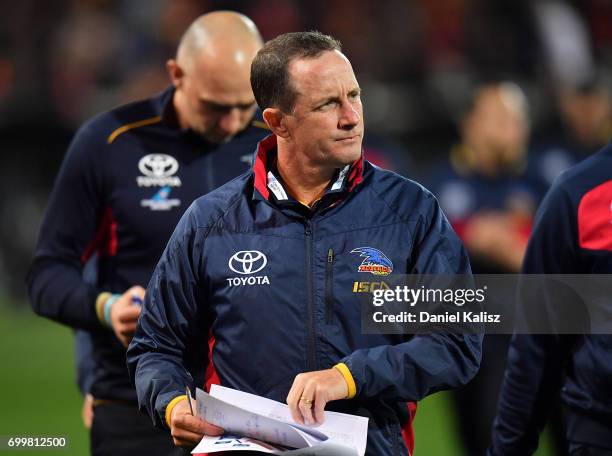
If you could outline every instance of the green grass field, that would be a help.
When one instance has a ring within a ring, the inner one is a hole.
[[[82,455],[88,454],[88,437],[80,419],[80,411],[81,399],[75,384],[72,332],[67,328],[35,316],[29,310],[19,311],[0,306],[0,359],[4,368],[0,379],[0,436],[50,436],[67,437],[69,447],[64,451],[44,450],[44,454],[59,454]],[[19,450],[16,454],[22,455],[42,453]],[[9,454],[0,449],[0,455]]]
[[[65,436],[70,444],[66,450],[44,450],[44,454],[88,455],[88,437],[80,418],[81,399],[74,381],[73,333],[67,328],[35,316],[24,306],[25,310],[19,311],[0,304],[0,358],[3,368],[0,377],[0,436]],[[416,441],[415,454],[419,456],[439,455],[463,456],[454,424],[454,414],[447,394],[439,393],[420,402],[415,423]],[[41,452],[0,450],[0,456],[11,454],[26,455],[40,454]],[[545,446],[537,455],[544,456],[551,454]]]

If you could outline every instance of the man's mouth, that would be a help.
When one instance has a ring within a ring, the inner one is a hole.
[[[351,142],[356,140],[361,136],[357,134],[356,135],[346,136],[348,137],[337,138],[336,141],[341,142]]]

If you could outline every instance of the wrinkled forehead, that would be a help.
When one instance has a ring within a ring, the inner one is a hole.
[[[298,58],[291,61],[288,67],[289,78],[292,88],[301,96],[310,98],[323,96],[345,91],[346,92],[350,91],[358,87],[358,83],[349,60],[340,51],[327,51],[314,58]]]

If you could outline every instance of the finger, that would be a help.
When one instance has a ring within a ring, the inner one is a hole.
[[[224,433],[224,429],[190,414],[185,414],[177,417],[173,423],[179,428],[203,435],[221,435]]]
[[[139,316],[141,314],[142,310],[141,306],[129,304],[123,306],[118,315],[118,319],[132,320],[136,320]]]
[[[299,404],[299,400],[302,394],[303,388],[301,378],[302,378],[299,374],[294,380],[294,382],[287,397],[287,403],[289,407],[292,417],[294,421],[300,424],[304,424],[302,416],[298,408]]]
[[[324,410],[326,405],[326,400],[323,393],[319,392],[315,400],[313,409],[313,413],[314,419],[316,424],[320,425],[324,422],[325,418]]]
[[[171,433],[173,438],[179,441],[192,443],[197,443],[203,438],[204,434],[197,433],[186,429],[174,428]]]
[[[122,324],[131,324],[135,325],[137,323],[140,316],[140,307],[133,309],[127,309],[121,312],[117,316],[117,323]]]
[[[225,430],[222,428],[211,423],[205,422],[204,428],[205,430],[205,434],[211,436],[219,436],[224,434]]]
[[[315,424],[313,413],[314,397],[315,393],[316,383],[312,381],[311,382],[307,382],[300,398],[299,405],[299,410],[303,417],[306,424],[310,425]]]
[[[143,296],[144,298],[145,292],[146,291],[142,286],[138,285],[137,285],[132,287],[128,290],[130,294],[135,294],[142,298]]]
[[[123,335],[132,337],[133,336],[135,332],[137,327],[137,323],[129,323],[125,324],[126,323],[118,325],[118,332]]]
[[[145,289],[139,286],[135,286],[137,287],[133,287],[128,291],[130,303],[133,304],[138,304],[139,306],[143,304],[145,295]]]
[[[195,441],[180,439],[178,439],[173,437],[173,442],[175,446],[180,447],[187,449],[191,449],[195,447],[199,442],[202,439]]]
[[[292,418],[296,423],[301,424],[305,424],[304,421],[303,417],[299,409],[299,403],[294,401],[295,402],[292,402],[290,406],[289,406]]]
[[[184,431],[194,433],[200,435],[204,435],[204,422],[202,419],[193,416],[189,414],[183,414],[176,416],[172,421],[172,425],[173,435],[181,436],[180,431]]]
[[[294,379],[292,386],[287,396],[287,403],[291,402],[296,404],[300,396],[303,389],[303,382],[304,374],[298,374]]]
[[[139,317],[141,313],[141,306],[130,306],[123,309],[122,308],[120,313],[118,313],[117,318],[119,322],[124,323],[128,323],[137,322]]]
[[[132,303],[136,303],[140,305],[144,302],[144,298],[146,293],[146,290],[139,286],[137,286],[130,290],[130,295]]]

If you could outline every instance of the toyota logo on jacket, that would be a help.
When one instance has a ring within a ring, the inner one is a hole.
[[[426,334],[413,336],[361,333],[361,298],[352,290],[355,280],[379,281],[388,274],[471,274],[465,250],[431,194],[418,184],[376,167],[362,159],[339,171],[325,194],[311,209],[299,203],[286,194],[274,168],[276,148],[274,135],[260,142],[254,169],[194,202],[180,221],[150,281],[138,329],[128,352],[128,366],[135,381],[141,409],[146,409],[158,427],[165,427],[164,410],[172,399],[184,393],[185,385],[203,386],[212,382],[283,402],[297,373],[328,368],[340,362],[348,367],[357,387],[355,398],[328,403],[328,409],[369,417],[367,455],[408,455],[401,429],[410,415],[405,405],[440,390],[467,384],[480,365],[481,335]],[[365,262],[372,267],[358,269]],[[209,334],[214,338],[209,347]]]

